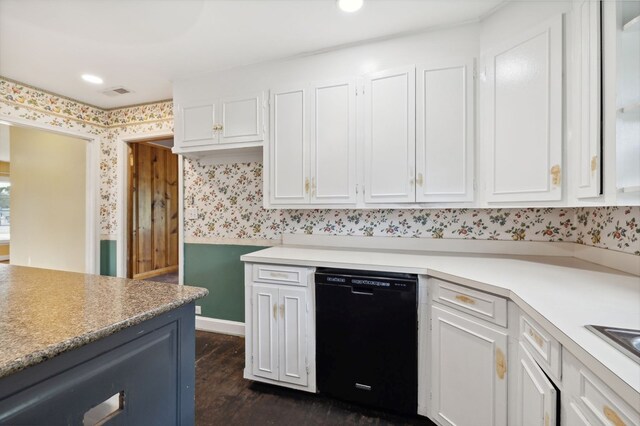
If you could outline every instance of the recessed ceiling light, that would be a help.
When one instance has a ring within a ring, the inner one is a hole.
[[[350,13],[358,11],[363,5],[363,0],[338,0],[338,6],[342,11]]]
[[[97,76],[89,74],[84,74],[81,76],[84,81],[94,84],[101,84],[103,83],[103,79]]]

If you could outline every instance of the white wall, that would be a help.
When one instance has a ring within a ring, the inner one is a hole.
[[[79,272],[85,272],[85,258],[86,160],[87,142],[82,140],[42,131],[12,126],[10,131],[11,157],[11,264]]]
[[[174,104],[179,105],[185,100],[191,101],[238,95],[273,88],[277,86],[328,80],[345,77],[356,77],[374,71],[414,64],[420,60],[431,60],[442,58],[478,56],[480,24],[471,24],[448,29],[436,30],[418,35],[371,43],[324,53],[271,62],[207,74],[196,78],[174,81]]]
[[[0,124],[0,161],[9,162],[10,160],[10,126]]]

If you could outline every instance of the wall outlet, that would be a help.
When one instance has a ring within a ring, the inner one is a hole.
[[[191,207],[186,209],[185,214],[186,219],[190,220],[194,220],[198,218],[198,209],[194,207]]]
[[[197,315],[201,315],[201,306],[197,305],[195,307],[195,314]]]

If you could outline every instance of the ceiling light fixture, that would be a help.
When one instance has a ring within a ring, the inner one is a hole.
[[[363,5],[363,0],[337,0],[338,6],[341,10],[348,13],[352,13],[358,11]]]
[[[92,84],[101,84],[103,83],[103,79],[97,76],[89,74],[84,74],[81,76],[83,80]]]

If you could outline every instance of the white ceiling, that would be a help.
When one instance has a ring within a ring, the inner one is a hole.
[[[337,8],[335,0],[0,0],[0,75],[104,108],[108,108],[172,98],[171,80],[358,42],[373,38],[383,37],[476,19],[494,8],[505,0],[365,0],[364,8],[353,14],[346,14]],[[109,98],[99,91],[122,85],[134,93]],[[79,78],[82,73],[96,74],[104,79],[104,84],[98,87],[84,82]]]

